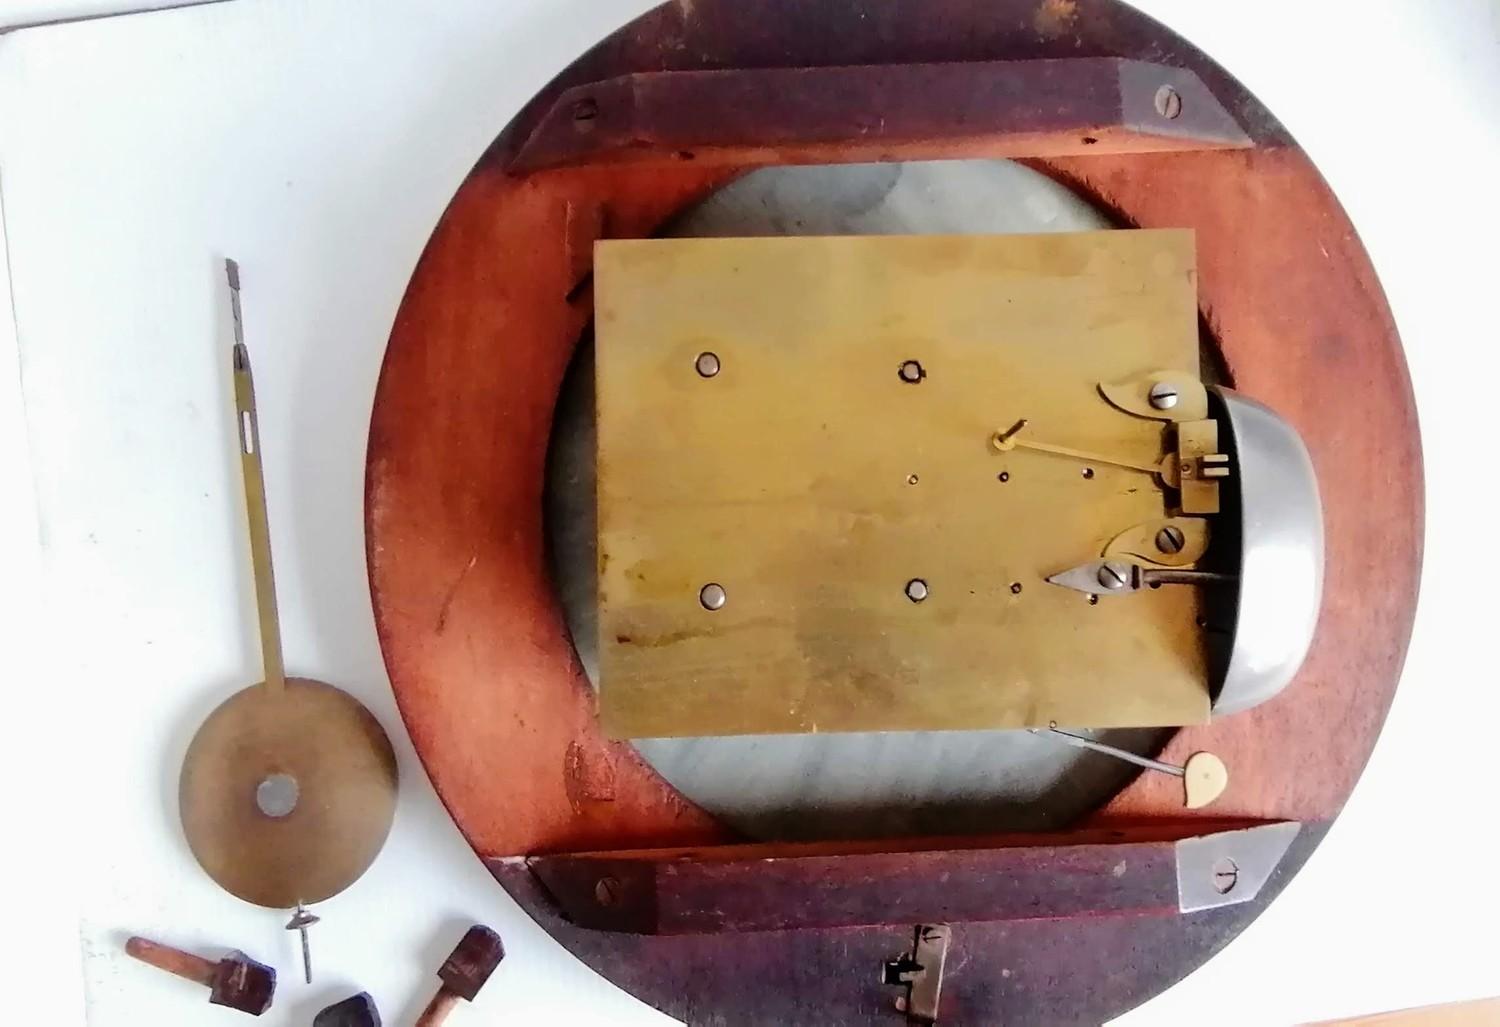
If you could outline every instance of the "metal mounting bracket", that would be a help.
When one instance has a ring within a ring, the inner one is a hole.
[[[909,1024],[933,1024],[937,1022],[942,982],[951,929],[948,925],[917,925],[912,950],[884,964],[882,972],[882,983],[904,987],[906,993],[896,999],[896,1008],[905,1013]]]

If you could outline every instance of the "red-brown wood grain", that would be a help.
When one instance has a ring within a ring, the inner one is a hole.
[[[559,95],[508,167],[518,173],[571,163],[692,161],[719,166],[825,160],[821,148],[835,141],[845,161],[889,160],[902,151],[922,152],[929,159],[960,157],[1062,156],[1098,152],[1151,152],[1249,146],[1251,141],[1195,75],[1183,68],[1112,57],[1076,57],[1044,60],[677,71],[632,74],[576,86]],[[1174,107],[1165,111],[1156,100],[1160,89],[1171,89]]]
[[[668,852],[655,855],[631,852],[533,857],[528,865],[571,923],[593,929],[664,935],[927,923],[963,923],[1118,914],[1166,914],[1178,912],[1179,895],[1175,841],[1126,837],[1106,842],[1066,836],[1041,836],[1012,844],[865,852],[809,852],[776,845],[719,847],[742,850],[728,859],[712,849],[701,859]]]
[[[606,205],[608,230],[626,236],[645,232],[722,180],[722,172],[686,168],[608,174],[564,170],[516,180],[496,170],[479,170],[465,182],[435,232],[398,314],[376,397],[367,465],[367,546],[378,631],[402,715],[440,797],[477,851],[492,854],[656,844],[689,844],[725,838],[725,831],[665,784],[628,746],[607,741],[597,728],[592,691],[577,661],[543,561],[541,489],[553,404],[572,349],[589,316],[589,303],[566,298],[580,286],[568,243],[569,206]]]
[[[485,861],[510,894],[557,942],[611,981],[668,1014],[687,1023],[780,1026],[799,1024],[901,1024],[892,1002],[899,992],[879,982],[880,964],[911,948],[911,925],[821,928],[734,934],[650,935],[609,933],[569,924],[523,858]],[[953,926],[938,1022],[963,1027],[978,1025],[1098,1025],[1167,986],[1222,947],[1268,903],[1301,864],[1324,830],[1307,824],[1260,895],[1249,903],[1176,916],[1097,916],[1039,920],[977,922]]]

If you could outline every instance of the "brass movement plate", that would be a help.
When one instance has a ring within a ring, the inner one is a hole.
[[[1199,371],[1193,237],[1189,231],[1155,230],[1041,235],[638,240],[601,242],[596,249],[600,717],[612,737],[1024,727],[1181,725],[1207,720],[1209,703],[1195,587],[1176,586],[1098,602],[1043,578],[1099,555],[1120,532],[1168,513],[1160,483],[1140,471],[1041,452],[992,448],[993,433],[1025,418],[1028,438],[1150,465],[1165,455],[1164,424],[1112,408],[1096,386],[1159,371]],[[723,607],[706,610],[699,591],[710,582],[723,586]],[[696,365],[703,352],[717,356],[718,372],[706,378]],[[901,365],[915,359],[923,368],[920,382],[903,381]],[[912,602],[905,586],[915,578],[926,584],[926,599]]]

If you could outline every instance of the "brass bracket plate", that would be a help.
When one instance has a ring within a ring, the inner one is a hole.
[[[699,239],[600,242],[596,255],[601,720],[613,737],[1020,727],[1056,723],[1119,726],[1189,724],[1208,718],[1208,693],[1194,587],[1147,590],[1125,602],[1090,604],[1087,595],[1046,584],[1045,577],[1099,555],[1122,530],[1170,516],[1175,495],[1151,472],[1167,455],[1172,426],[1123,412],[1102,396],[1098,384],[1198,369],[1195,271],[1191,232],[1158,230],[1024,236]],[[1076,451],[1111,454],[1114,464],[991,443],[996,430],[1025,419],[1027,436]]]

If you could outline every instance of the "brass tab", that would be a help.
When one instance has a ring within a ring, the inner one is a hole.
[[[1127,529],[1112,539],[1103,552],[1103,556],[1133,556],[1150,563],[1168,567],[1190,567],[1203,557],[1210,539],[1209,523],[1202,518],[1182,516],[1144,522]]]
[[[1218,422],[1210,419],[1179,423],[1177,427],[1177,474],[1181,511],[1186,514],[1217,514],[1220,508],[1218,480],[1228,475],[1228,456],[1218,451]]]
[[[1098,387],[1102,396],[1118,409],[1138,417],[1173,422],[1200,420],[1208,416],[1207,390],[1195,374],[1179,370],[1162,370],[1134,379],[1116,383],[1100,383]]]

